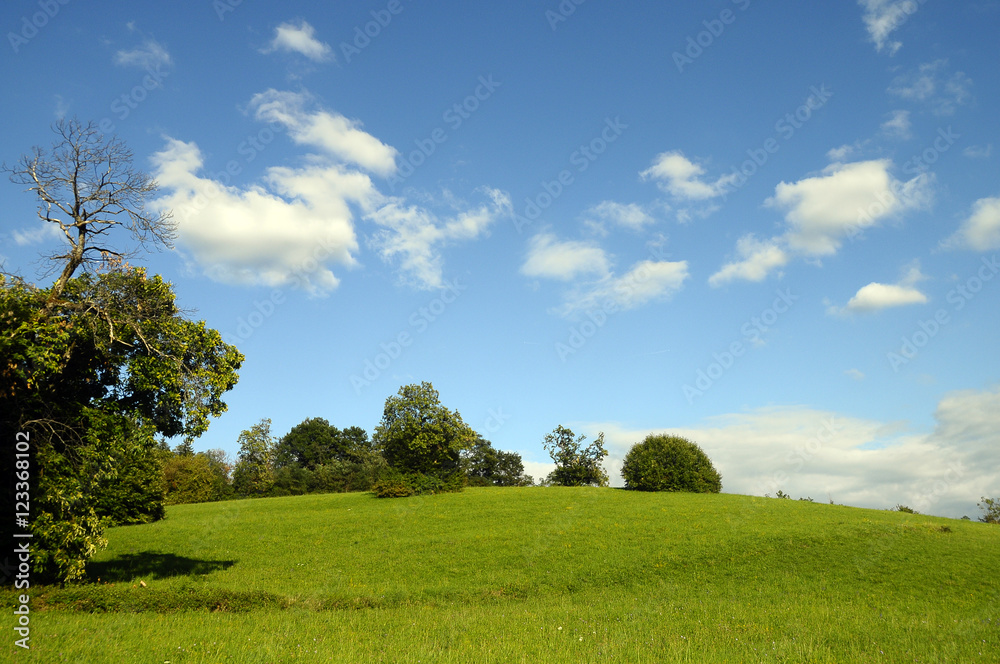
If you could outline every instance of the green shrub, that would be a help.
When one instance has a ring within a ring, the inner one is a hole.
[[[897,504],[892,511],[897,511],[903,513],[914,514],[918,514],[920,513],[907,506],[902,504]]]
[[[622,473],[628,489],[648,491],[678,491],[702,493],[717,493],[721,491],[721,476],[698,445],[682,437],[660,434],[651,434],[643,441],[633,446],[624,459]]]
[[[467,479],[464,473],[456,472],[446,475],[440,475],[420,473],[404,473],[397,471],[390,471],[373,485],[371,490],[377,498],[402,497],[460,491],[465,487]]]

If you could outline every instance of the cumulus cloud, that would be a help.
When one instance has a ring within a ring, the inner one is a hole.
[[[700,444],[723,476],[724,492],[753,495],[775,494],[779,489],[792,495],[856,506],[887,509],[901,502],[923,513],[954,517],[977,514],[976,502],[995,488],[1000,480],[1000,448],[995,443],[995,433],[1000,425],[1000,389],[953,392],[942,397],[935,412],[936,426],[929,432],[909,432],[904,424],[869,420],[805,407],[779,406],[710,418],[699,426],[667,429],[629,429],[615,423],[592,423],[572,426],[592,436],[603,430],[609,454],[605,467],[616,472],[629,448],[653,431],[682,435]],[[611,484],[620,486],[623,480],[615,473]]]
[[[991,197],[977,200],[973,205],[972,213],[961,225],[958,231],[943,243],[946,248],[959,249],[969,249],[975,251],[988,251],[1000,249],[1000,197]]]
[[[334,57],[331,47],[315,38],[315,28],[303,19],[296,22],[286,22],[279,25],[275,28],[275,35],[268,48],[262,51],[266,53],[278,50],[298,53],[314,61],[320,62]]]
[[[713,288],[738,279],[756,282],[764,280],[771,272],[784,266],[789,262],[789,256],[777,240],[773,239],[763,241],[759,240],[751,233],[740,238],[737,242],[737,254],[739,258],[725,265],[709,278],[709,283]]]
[[[776,187],[774,196],[765,201],[767,206],[784,210],[788,229],[784,239],[792,250],[811,256],[833,255],[847,236],[876,225],[882,220],[896,216],[906,211],[928,207],[931,200],[932,177],[928,174],[921,174],[906,182],[899,181],[890,175],[891,162],[887,160],[873,160],[844,164],[836,163],[829,166],[818,176],[808,177],[793,183],[780,182]]]
[[[256,119],[283,125],[296,143],[320,148],[336,158],[354,164],[383,177],[391,175],[396,169],[395,159],[397,151],[361,129],[361,124],[336,113],[321,109],[312,111],[306,110],[306,106],[312,101],[308,94],[270,89],[251,98],[250,107],[254,110]]]
[[[819,174],[790,183],[782,182],[776,186],[774,195],[765,201],[765,206],[784,211],[786,231],[782,234],[765,240],[759,240],[752,235],[742,237],[736,244],[737,259],[726,264],[708,279],[711,286],[718,286],[734,280],[760,281],[785,265],[794,257],[812,259],[835,254],[847,238],[854,237],[888,219],[897,217],[908,211],[928,208],[933,198],[933,175],[924,173],[904,182],[891,176],[892,163],[886,159],[849,163],[833,163]]]
[[[901,48],[902,44],[899,40],[893,41],[889,39],[890,35],[897,30],[908,17],[916,12],[919,6],[917,0],[859,0],[859,5],[865,10],[863,20],[870,37],[879,53],[886,49],[892,56]]]
[[[914,286],[926,278],[921,272],[918,261],[914,261],[906,270],[900,280],[893,284],[887,284],[872,282],[860,288],[843,309],[832,307],[828,311],[835,314],[844,313],[869,313],[879,311],[883,309],[914,304],[924,304],[928,302],[927,296]]]
[[[209,277],[225,283],[301,287],[312,292],[323,292],[335,289],[339,282],[329,265],[355,266],[358,244],[352,221],[351,203],[370,209],[380,198],[367,175],[349,171],[338,166],[314,166],[304,169],[272,168],[267,171],[264,184],[243,189],[223,185],[201,174],[204,159],[196,144],[168,138],[166,148],[152,156],[154,175],[166,195],[154,201],[153,208],[173,210],[181,244],[190,251]]]
[[[329,292],[340,283],[331,268],[356,266],[359,247],[355,226],[360,219],[378,228],[369,241],[384,262],[398,264],[404,281],[421,289],[442,287],[443,248],[480,237],[499,216],[510,214],[511,204],[506,194],[494,189],[485,190],[487,202],[471,207],[453,200],[448,214],[440,214],[400,197],[385,196],[376,188],[368,172],[383,174],[393,171],[395,150],[359,128],[358,124],[327,110],[304,111],[308,95],[271,91],[255,96],[251,104],[259,120],[284,123],[295,142],[320,148],[324,154],[304,155],[302,166],[275,166],[267,169],[260,181],[241,187],[224,185],[201,173],[205,161],[196,144],[168,138],[166,148],[153,156],[154,174],[164,193],[152,206],[173,210],[178,223],[179,243],[210,278],[227,283],[300,287],[314,293]]]
[[[684,283],[690,276],[687,261],[670,261],[644,260],[636,263],[623,275],[609,275],[601,280],[583,285],[568,296],[560,311],[563,316],[599,309],[610,311],[624,311],[639,307],[654,301],[662,301],[668,299],[682,288]]]
[[[25,246],[44,243],[59,238],[64,237],[58,225],[54,223],[44,222],[39,221],[33,228],[22,230],[12,230],[11,235],[15,243],[19,246]]]
[[[971,97],[972,80],[961,71],[947,76],[948,60],[940,59],[933,62],[922,64],[917,69],[900,75],[893,79],[888,89],[889,93],[905,100],[923,103],[929,106],[932,112],[937,115],[953,115],[959,106],[967,102]]]
[[[147,39],[142,46],[132,50],[120,50],[115,54],[114,63],[120,66],[133,66],[145,69],[154,69],[160,66],[166,66],[172,64],[172,59],[168,51],[160,44],[152,39]]]
[[[721,176],[713,181],[707,181],[703,178],[706,169],[686,158],[681,151],[668,151],[658,155],[651,166],[639,174],[643,179],[655,181],[660,188],[680,200],[691,201],[702,201],[725,195],[727,186],[735,180],[735,174]]]
[[[499,218],[509,213],[511,208],[509,197],[498,190],[486,190],[489,200],[476,208],[458,211],[453,215],[442,218],[428,209],[407,203],[401,197],[393,197],[366,217],[383,228],[370,239],[372,244],[386,262],[399,262],[403,275],[403,282],[424,290],[444,287],[442,249],[455,243],[474,239],[486,234],[490,226]]]
[[[530,240],[526,259],[520,270],[525,276],[569,281],[587,275],[605,276],[610,272],[609,260],[603,249],[594,244],[580,241],[560,241],[553,233],[539,233]]]

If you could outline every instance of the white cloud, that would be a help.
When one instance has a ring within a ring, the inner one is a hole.
[[[833,162],[842,162],[846,159],[856,154],[859,150],[859,146],[856,144],[846,144],[836,148],[833,148],[827,152],[827,157]]]
[[[947,78],[945,72],[949,62],[945,59],[940,59],[933,62],[922,64],[916,70],[897,76],[890,84],[888,92],[903,99],[927,104],[936,115],[952,115],[959,105],[965,104],[971,97],[972,80],[962,72],[956,72]]]
[[[13,230],[11,234],[14,241],[18,246],[25,246],[47,242],[47,241],[64,237],[60,228],[56,223],[38,221],[35,227],[27,230]]]
[[[774,239],[763,241],[759,240],[751,233],[740,238],[737,242],[737,252],[739,259],[726,264],[717,272],[709,278],[709,285],[716,287],[737,279],[758,282],[763,280],[774,270],[782,267],[788,263],[789,257],[786,251],[779,246],[779,241]]]
[[[859,5],[865,9],[863,19],[871,39],[874,43],[878,52],[886,50],[893,56],[903,44],[898,41],[889,41],[889,35],[894,31],[911,15],[917,11],[918,5],[917,0],[859,0]]]
[[[520,270],[525,276],[569,281],[585,275],[596,275],[600,277],[607,275],[610,269],[608,258],[603,250],[595,244],[579,241],[559,241],[553,233],[541,233],[530,239],[527,257]]]
[[[738,258],[728,263],[709,278],[709,285],[716,286],[738,279],[760,281],[795,257],[810,259],[836,254],[846,239],[908,211],[927,208],[933,199],[933,174],[921,174],[906,182],[899,181],[890,174],[892,164],[888,159],[845,163],[833,163],[816,176],[807,177],[792,183],[780,182],[775,189],[775,195],[765,200],[765,205],[783,210],[785,214],[786,230],[783,234],[762,241],[750,234],[739,239],[736,248]]]
[[[714,181],[705,181],[702,176],[706,173],[704,168],[688,159],[679,151],[668,151],[658,155],[651,166],[640,173],[641,178],[655,180],[660,188],[678,199],[690,201],[701,201],[721,196],[726,193],[726,187],[735,180],[736,175],[721,176]]]
[[[978,199],[974,204],[971,216],[963,222],[958,231],[943,243],[946,248],[957,248],[970,249],[974,251],[987,251],[1000,249],[1000,197]]]
[[[623,204],[611,201],[605,201],[587,210],[584,214],[599,221],[607,221],[634,231],[642,231],[646,226],[655,223],[655,219],[641,206],[635,203]]]
[[[614,423],[595,423],[573,426],[592,436],[603,430],[610,455],[605,465],[609,470],[620,468],[622,459],[630,447],[654,431],[684,436],[701,445],[722,475],[724,490],[729,493],[756,495],[773,494],[779,489],[796,497],[808,496],[822,502],[831,499],[840,504],[885,509],[901,503],[924,513],[955,517],[977,515],[976,502],[995,489],[1000,478],[1000,448],[994,442],[1000,423],[1000,390],[951,392],[940,400],[935,415],[938,425],[929,433],[906,432],[905,425],[867,420],[809,408],[780,406],[715,417],[698,426],[669,429],[628,429]],[[611,484],[621,486],[622,480],[615,474]]]
[[[168,193],[154,202],[154,208],[171,208],[178,225],[179,240],[212,279],[228,283],[278,286],[295,285],[317,293],[332,290],[340,282],[328,266],[332,263],[350,267],[356,264],[353,254],[358,248],[352,222],[351,203],[369,208],[379,197],[367,176],[335,165],[325,166],[316,165],[300,170],[269,168],[265,180],[269,187],[253,186],[243,189],[224,186],[199,174],[204,159],[195,144],[168,138],[166,149],[153,155],[154,174],[162,189]]]
[[[268,49],[264,49],[265,53],[280,50],[298,53],[310,59],[318,62],[330,59],[334,56],[332,50],[328,44],[321,42],[315,38],[315,28],[303,19],[296,23],[286,22],[276,26],[275,35]]]
[[[894,284],[884,284],[873,282],[860,289],[847,305],[848,310],[856,312],[870,312],[892,307],[902,306],[912,304],[925,304],[929,299],[916,288],[902,286]]]
[[[970,158],[979,159],[988,159],[992,154],[992,144],[987,144],[983,145],[973,145],[966,147],[963,151],[963,155]]]
[[[254,95],[250,103],[258,120],[280,123],[287,128],[292,139],[297,143],[321,148],[333,156],[346,162],[356,164],[380,176],[390,176],[396,169],[395,158],[398,150],[383,143],[373,136],[361,130],[359,122],[350,120],[339,114],[321,109],[313,112],[307,112],[304,105],[311,100],[308,94],[270,89]]]
[[[172,58],[166,49],[153,39],[147,39],[143,46],[130,51],[120,50],[115,54],[114,63],[120,66],[134,66],[149,70],[155,69],[159,66],[166,66],[172,64]]]
[[[911,127],[910,112],[906,110],[896,110],[890,113],[889,119],[882,123],[881,130],[890,136],[903,139],[907,139],[912,136]]]
[[[865,313],[878,311],[883,309],[914,304],[924,304],[928,302],[927,296],[917,289],[915,285],[926,278],[920,271],[919,262],[915,261],[908,268],[900,280],[894,284],[870,283],[859,289],[843,310],[831,309],[831,313],[856,312]]]
[[[929,174],[921,174],[906,182],[900,182],[889,174],[891,163],[887,160],[874,160],[845,164],[835,163],[826,168],[820,176],[810,177],[792,183],[780,182],[775,189],[775,195],[766,201],[766,205],[785,210],[788,229],[784,239],[792,250],[810,256],[834,255],[848,235],[876,225],[884,219],[896,216],[905,211],[927,207],[931,200],[933,177]]]
[[[847,370],[844,373],[855,380],[859,381],[864,380],[866,374],[855,368]]]
[[[486,190],[490,201],[474,209],[460,211],[450,217],[442,219],[428,209],[408,204],[401,197],[390,197],[387,203],[365,217],[384,228],[372,237],[371,242],[386,262],[399,261],[405,283],[421,289],[436,289],[444,286],[442,248],[458,242],[471,240],[485,234],[497,219],[510,212],[511,204],[507,195],[497,190]]]
[[[610,275],[605,278],[579,288],[570,295],[560,310],[561,315],[569,316],[575,313],[599,309],[615,311],[626,311],[654,301],[666,300],[681,289],[684,283],[689,277],[688,263],[684,261],[675,262],[665,261],[643,260],[634,264],[630,270],[621,276]]]

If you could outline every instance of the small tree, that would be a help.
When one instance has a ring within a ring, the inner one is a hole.
[[[979,508],[983,511],[983,515],[978,520],[982,522],[996,524],[1000,523],[1000,499],[996,499],[983,497],[982,502],[977,504]]]
[[[677,491],[707,493],[717,493],[721,491],[721,476],[698,445],[684,438],[675,436],[650,434],[641,442],[633,446],[625,457],[621,471],[627,488],[646,491]],[[779,492],[779,497],[789,497]]]
[[[274,484],[273,463],[273,451],[276,443],[270,434],[271,419],[264,418],[257,424],[242,432],[239,437],[240,449],[237,462],[233,474],[233,485],[236,493],[242,496],[260,496],[268,494]]]
[[[582,486],[593,485],[604,487],[608,485],[608,475],[601,465],[603,458],[609,454],[604,447],[604,436],[603,432],[586,448],[581,447],[586,435],[575,436],[571,429],[559,425],[550,433],[545,436],[543,446],[549,453],[556,466],[547,479],[550,484],[564,486]]]

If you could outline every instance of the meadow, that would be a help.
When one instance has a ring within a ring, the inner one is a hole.
[[[379,500],[365,493],[312,495],[171,506],[163,522],[110,529],[109,546],[88,565],[89,584],[31,588],[31,651],[14,647],[8,630],[7,661],[188,663],[193,662],[733,662],[1000,662],[1000,527],[982,523],[816,503],[721,494],[644,493],[604,488],[531,487],[467,489],[462,493]],[[11,607],[15,593],[4,591],[4,602]]]

